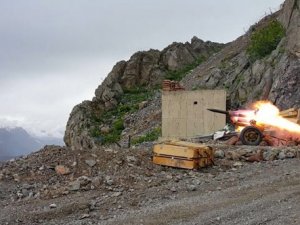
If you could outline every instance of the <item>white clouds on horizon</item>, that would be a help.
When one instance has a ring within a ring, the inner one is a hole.
[[[82,62],[73,66],[70,70],[61,71],[61,73],[54,72],[53,75],[51,71],[40,76],[31,74],[30,79],[26,73],[16,79],[16,78],[2,80],[1,85],[1,91],[0,100],[1,104],[0,119],[0,124],[5,124],[8,126],[21,126],[30,132],[40,136],[45,136],[45,130],[47,134],[57,137],[62,137],[69,114],[74,106],[84,100],[91,100],[94,95],[94,91],[98,85],[102,82],[103,78],[101,75],[95,76],[99,71],[103,71],[103,74],[107,74],[111,67],[112,62],[107,61],[104,65],[94,62]]]

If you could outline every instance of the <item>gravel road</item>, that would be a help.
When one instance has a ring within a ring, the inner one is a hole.
[[[228,225],[235,224],[244,225],[270,224],[279,225],[300,224],[300,158],[279,160],[255,163],[229,161],[225,159],[217,161],[216,166],[204,170],[192,171],[155,166],[152,171],[147,175],[141,172],[129,175],[133,180],[132,184],[127,183],[121,187],[121,182],[111,186],[104,185],[97,189],[82,190],[47,198],[16,198],[20,190],[24,192],[24,181],[18,182],[8,179],[0,179],[0,224],[23,224],[27,225],[42,224],[48,225],[61,224],[77,225],[94,224],[171,224],[197,224],[201,225],[216,224]],[[133,168],[140,170],[146,167],[142,164]],[[59,191],[64,182],[54,185]],[[27,165],[27,161],[21,161],[18,165]],[[33,184],[39,186],[39,183]]]
[[[268,164],[249,164],[236,173],[234,177],[238,176],[240,179],[239,185],[230,186],[227,188],[218,187],[215,191],[208,191],[204,189],[186,194],[178,194],[174,200],[168,201],[161,201],[157,204],[148,206],[141,209],[127,212],[120,216],[102,224],[188,224],[192,225],[199,224],[220,224],[227,225],[234,224],[247,225],[270,224],[275,225],[300,224],[300,177],[299,160],[291,160],[287,161],[280,161]],[[229,184],[231,179],[228,179],[225,185]]]

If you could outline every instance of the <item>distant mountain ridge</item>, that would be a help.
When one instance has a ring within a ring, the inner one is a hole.
[[[27,154],[38,150],[45,145],[55,144],[59,145],[63,145],[62,140],[58,138],[46,137],[38,138],[40,137],[34,137],[29,134],[26,130],[20,127],[13,127],[15,128],[8,127],[0,128],[0,161],[5,160],[22,155],[26,155]]]

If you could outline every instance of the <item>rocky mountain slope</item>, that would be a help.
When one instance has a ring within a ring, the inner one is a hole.
[[[280,11],[266,17],[250,28],[246,34],[231,43],[216,55],[211,58],[185,77],[182,82],[184,86],[190,89],[207,88],[215,89],[216,88],[224,88],[227,90],[231,108],[235,108],[243,106],[256,100],[267,99],[271,101],[282,109],[293,107],[300,107],[300,94],[299,90],[300,80],[300,13],[299,8],[300,4],[300,0],[287,0]],[[273,21],[278,21],[283,27],[285,34],[275,49],[265,56],[252,61],[248,54],[249,46],[253,40],[251,39],[254,34],[267,29]]]
[[[267,99],[273,102],[282,109],[293,107],[300,107],[300,94],[299,90],[300,78],[300,27],[299,0],[287,0],[279,11],[266,17],[251,27],[248,32],[234,41],[226,45],[202,41],[194,37],[190,43],[174,43],[162,51],[154,50],[135,53],[128,62],[122,61],[116,64],[103,83],[96,89],[93,101],[86,101],[74,107],[66,127],[65,140],[66,145],[75,148],[92,148],[102,144],[109,144],[117,142],[123,146],[127,145],[129,136],[133,139],[133,143],[139,143],[157,138],[160,133],[161,114],[159,85],[164,78],[170,79],[181,80],[181,84],[188,90],[205,89],[226,89],[228,102],[227,106],[232,109],[246,106],[256,100]]]
[[[164,78],[179,79],[182,73],[193,68],[212,55],[221,49],[224,45],[211,42],[205,42],[195,37],[188,43],[174,43],[167,47],[161,51],[152,49],[148,51],[138,52],[133,55],[128,61],[121,61],[116,64],[101,85],[95,91],[95,96],[92,101],[85,101],[74,107],[67,124],[64,140],[67,146],[78,148],[92,148],[103,143],[112,143],[119,141],[121,132],[123,131],[125,122],[124,116],[132,113],[146,106],[145,101],[153,97],[155,93]],[[144,100],[145,106],[140,105]]]

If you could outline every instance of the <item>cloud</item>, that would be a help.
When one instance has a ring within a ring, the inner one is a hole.
[[[14,78],[1,78],[1,92],[0,99],[1,105],[0,118],[4,118],[6,121],[0,119],[0,124],[8,124],[23,127],[34,133],[41,134],[43,129],[55,136],[62,136],[70,112],[75,105],[86,99],[92,99],[95,88],[102,82],[104,75],[94,76],[103,70],[102,74],[107,74],[110,69],[112,62],[109,61],[103,64],[89,61],[87,62],[81,61],[81,63],[74,65],[68,69],[60,71],[46,71],[41,75],[33,73],[28,74],[24,74],[16,79]],[[105,60],[100,60],[100,62],[105,62]]]

